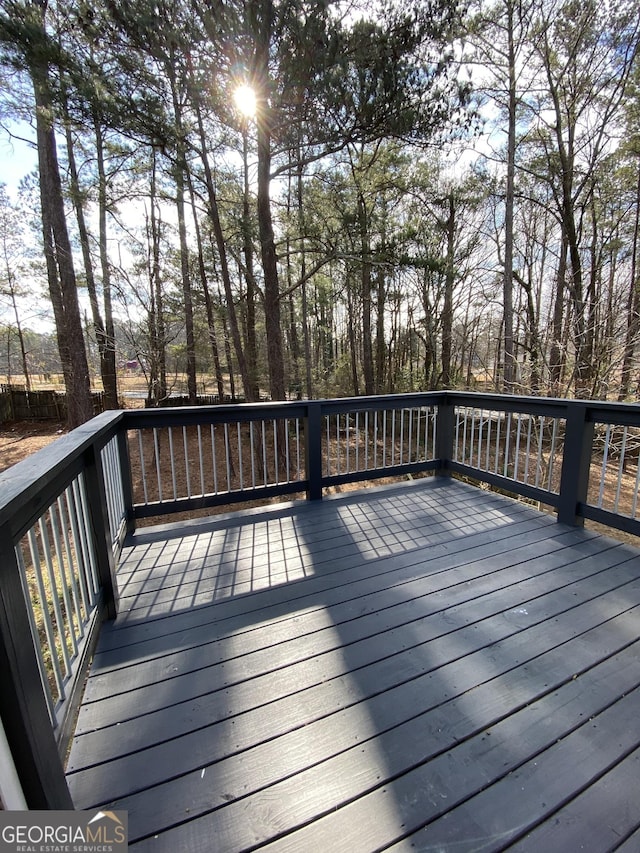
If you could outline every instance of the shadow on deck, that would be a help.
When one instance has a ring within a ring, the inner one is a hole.
[[[516,851],[637,850],[640,846],[638,791],[640,780],[640,551],[592,532],[566,527],[527,506],[458,482],[435,479],[305,504],[237,514],[208,522],[139,531],[124,554],[120,571],[121,611],[116,622],[104,626],[87,684],[67,767],[69,785],[77,809],[101,805],[128,810],[132,849],[166,851],[372,851],[377,850]]]

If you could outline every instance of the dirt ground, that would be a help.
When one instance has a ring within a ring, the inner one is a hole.
[[[0,425],[0,472],[46,446],[59,437],[67,432],[65,425],[55,421],[17,421]]]

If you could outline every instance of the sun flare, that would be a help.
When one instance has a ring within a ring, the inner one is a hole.
[[[256,112],[256,95],[254,89],[248,85],[244,84],[235,89],[234,95],[234,99],[236,106],[243,116],[250,118],[254,117]]]

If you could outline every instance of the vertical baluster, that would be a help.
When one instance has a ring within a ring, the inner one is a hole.
[[[637,466],[633,498],[632,506],[631,511],[631,517],[634,518],[636,517],[637,504],[638,500],[638,495],[640,488],[640,456],[636,461],[636,468]]]
[[[396,419],[396,409],[392,409],[392,423],[391,446],[391,466],[393,467],[395,459],[395,441]]]
[[[365,470],[368,470],[370,466],[369,465],[369,413],[368,409],[365,413],[365,424],[364,428],[365,438],[365,465],[364,463]]]
[[[501,429],[502,419],[503,413],[499,411],[496,414],[496,435],[495,456],[495,460],[494,473],[498,475],[499,467],[499,458],[501,439]]]
[[[26,568],[22,546],[18,545],[14,549],[19,568],[26,605],[26,610],[39,670],[49,716],[53,725],[56,721],[54,698],[48,680],[48,675],[43,652],[43,644],[39,638],[39,632],[35,617],[32,600],[28,585]],[[35,578],[36,567],[34,562],[34,576]],[[46,600],[43,609],[46,609]]]
[[[552,434],[548,472],[548,481],[547,488],[552,491],[554,469],[555,465],[555,459],[558,425],[558,421],[555,417],[553,420]]]
[[[300,418],[296,418],[296,464],[297,480],[300,481],[301,479],[301,457],[300,434]],[[326,457],[328,461],[329,455],[329,450],[327,445]]]
[[[477,411],[474,407],[471,410],[471,425],[469,445],[469,458],[468,463],[470,467],[473,467],[473,454],[475,438],[476,420],[476,415]]]
[[[373,467],[375,470],[378,466],[378,411],[377,408],[374,412],[373,439]]]
[[[526,444],[526,456],[525,461],[524,482],[527,483],[529,482],[529,464],[531,444],[532,422],[532,415],[528,415],[527,439]]]
[[[188,499],[192,497],[190,470],[189,447],[188,435],[186,426],[182,426],[182,431],[184,455],[185,470],[187,494]]]
[[[505,437],[505,454],[503,470],[503,476],[508,477],[508,471],[509,457],[511,438],[512,413],[509,412],[507,416],[506,432]]]
[[[478,469],[482,469],[482,438],[484,423],[485,416],[484,409],[480,408],[478,416],[478,432],[477,455],[477,465]]]
[[[71,487],[67,487],[65,494],[73,543],[73,547],[76,557],[78,580],[82,602],[85,614],[87,620],[93,606],[93,594],[89,584],[89,580],[88,563],[83,549],[83,545],[78,524],[77,509],[75,495]]]
[[[274,457],[274,482],[279,485],[279,452],[277,430],[277,422],[275,417],[272,422],[273,437]]]
[[[466,445],[467,441],[468,415],[469,410],[468,407],[464,407],[463,411],[462,438],[462,447],[461,460],[463,464],[467,463]]]
[[[59,516],[55,504],[49,508],[49,518],[54,545],[56,559],[66,617],[63,621],[64,627],[68,626],[68,635],[73,658],[78,654],[77,638],[78,634],[74,626],[74,611],[72,607],[70,590],[71,586],[66,568],[62,546]],[[65,632],[63,628],[61,640],[65,643]],[[74,568],[70,566],[71,574]]]
[[[65,503],[61,494],[57,500],[58,511],[61,521],[61,527],[62,537],[67,564],[70,566],[70,575],[71,595],[73,603],[73,607],[79,628],[78,635],[81,638],[84,634],[84,618],[82,610],[81,594],[79,587],[79,573],[78,569],[71,545],[69,534],[70,523],[65,508]]]
[[[202,429],[200,423],[197,426],[197,435],[198,453],[200,473],[200,482],[201,490],[200,494],[204,496],[206,490],[205,485],[205,474],[203,453],[202,434]]]
[[[238,453],[239,467],[239,485],[240,491],[244,489],[243,457],[242,449],[241,430],[241,425],[239,421],[236,424],[236,433]]]
[[[255,454],[254,430],[256,425],[254,421],[249,422],[250,449],[251,465],[251,470],[252,488],[255,489],[256,487]]]
[[[350,416],[348,412],[345,415],[345,433],[346,455],[346,464],[345,473],[351,473],[350,462]]]
[[[210,424],[210,433],[212,453],[212,469],[214,494],[218,495],[218,485],[217,458],[215,442],[215,424]]]
[[[147,490],[146,469],[142,438],[142,430],[138,430],[138,436],[139,452],[141,463],[141,467],[143,487],[144,500],[145,504],[148,504],[148,494]]]
[[[57,694],[61,700],[64,696],[64,685],[55,640],[55,634],[48,606],[48,600],[42,575],[42,564],[36,537],[32,527],[28,533],[28,538],[33,569],[33,573],[36,583],[44,630],[49,648],[51,669],[56,684]],[[37,643],[37,632],[33,639]]]
[[[359,412],[356,412],[355,417],[355,470],[356,472],[360,470],[359,465],[359,453],[360,437],[359,416]]]
[[[326,450],[324,456],[324,463],[325,467],[324,472],[324,476],[331,476],[335,467],[334,465],[332,468],[331,447],[331,434],[330,423],[331,419],[330,415],[325,415],[324,419],[325,423],[325,438]]]
[[[517,417],[516,440],[516,446],[514,464],[514,468],[513,479],[516,480],[518,479],[518,472],[520,451],[521,429],[522,416],[518,413]]]
[[[409,464],[412,460],[413,428],[413,408],[408,408],[408,440],[407,461]]]
[[[535,488],[540,487],[540,478],[542,470],[543,435],[544,437],[545,420],[544,416],[539,416],[538,421],[538,447],[536,465]]]
[[[383,454],[382,467],[385,468],[386,466],[386,455],[387,433],[387,411],[386,408],[383,412]]]
[[[231,469],[230,452],[228,423],[226,421],[223,426],[225,454],[226,475],[227,481],[227,491],[232,492],[232,480]]]
[[[105,495],[109,525],[109,529],[111,536],[111,541],[113,541],[116,522],[116,511],[114,501],[112,469],[112,456],[111,451],[112,443],[111,441],[100,451],[101,455],[105,485]]]
[[[167,430],[169,454],[171,473],[173,501],[178,498],[177,482],[175,466],[175,457],[173,437],[173,428],[169,426]]]
[[[261,421],[261,429],[262,451],[263,470],[264,480],[264,486],[268,485],[268,470],[267,463],[266,440],[266,431],[265,422],[263,418]]]
[[[628,432],[628,428],[626,425],[623,430],[623,435],[621,447],[620,458],[618,469],[617,487],[613,511],[617,514],[620,498],[622,481],[624,472],[624,463],[626,451],[627,436]]]
[[[84,478],[80,477],[73,482],[77,487],[77,491],[79,498],[79,506],[78,517],[80,533],[83,544],[83,552],[86,556],[87,561],[86,566],[88,581],[92,590],[92,604],[95,606],[96,597],[100,589],[97,567],[93,547],[93,532],[90,527],[90,515],[89,511]]]
[[[65,680],[71,675],[71,661],[67,646],[65,621],[60,604],[61,593],[58,589],[58,581],[51,551],[51,544],[48,531],[43,517],[39,517],[38,522],[38,527],[40,531],[40,542],[42,546],[42,551],[49,581],[50,594],[49,598],[55,619],[54,632],[54,640],[56,644],[52,652],[62,658]],[[43,608],[48,606],[47,597],[42,602]],[[64,699],[64,686],[59,696]]]
[[[158,436],[158,432],[157,428],[153,428],[154,454],[154,458],[156,470],[156,476],[158,491],[158,499],[161,503],[163,499],[162,481],[161,477],[160,458]]]
[[[289,428],[289,418],[284,418],[285,444],[285,473],[284,482],[289,484],[292,480],[290,462],[290,451]]]
[[[487,436],[486,440],[485,463],[485,470],[488,471],[490,470],[490,460],[491,438],[491,432],[493,417],[494,412],[490,411],[487,414]]]
[[[601,473],[600,486],[597,506],[602,508],[604,495],[606,472],[608,464],[608,459],[610,443],[611,430],[611,426],[609,423],[606,428],[604,453]]]

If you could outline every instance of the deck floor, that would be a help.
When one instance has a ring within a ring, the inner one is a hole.
[[[88,681],[67,766],[69,786],[77,808],[104,806],[128,810],[131,846],[135,851],[323,851],[555,851],[640,851],[640,551],[595,533],[566,527],[532,508],[460,482],[435,479],[390,488],[362,491],[317,503],[249,511],[211,521],[137,532],[120,569],[122,614],[103,629]]]

